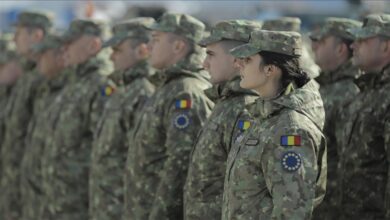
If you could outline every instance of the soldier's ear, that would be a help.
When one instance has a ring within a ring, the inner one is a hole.
[[[386,53],[390,54],[390,40],[388,39],[387,39],[383,40],[384,45],[383,43],[383,48],[384,52],[388,52]]]
[[[183,40],[179,39],[178,39],[174,41],[173,44],[173,52],[176,53],[182,53],[183,49],[184,51],[186,47],[186,43]]]
[[[136,49],[136,54],[137,58],[142,59],[144,59],[148,57],[149,55],[149,51],[150,53],[148,45],[144,43],[142,43],[138,45]]]
[[[44,31],[43,30],[39,28],[35,28],[32,32],[32,37],[34,42],[38,42],[42,41],[45,35]]]
[[[89,42],[88,49],[90,54],[97,54],[100,50],[102,47],[102,42],[100,38],[96,37],[91,37]]]

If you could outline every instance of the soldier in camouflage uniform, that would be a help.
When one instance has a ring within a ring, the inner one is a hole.
[[[152,66],[160,70],[160,77],[165,80],[146,104],[142,115],[136,123],[127,160],[126,183],[126,219],[183,219],[183,207],[182,203],[183,187],[187,173],[190,151],[194,143],[197,133],[206,120],[211,111],[212,103],[206,96],[203,91],[211,86],[208,80],[208,73],[202,70],[201,63],[204,57],[203,50],[195,43],[201,41],[205,26],[198,20],[188,15],[167,13],[161,17],[160,21],[151,27],[152,31],[151,52],[150,62]]]
[[[301,47],[301,36],[295,32],[261,31],[252,32],[249,43],[235,48],[231,52],[235,57],[243,59],[241,66],[241,87],[256,90],[261,97],[247,107],[250,114],[255,119],[254,123],[232,148],[228,156],[224,186],[223,219],[300,219],[311,219],[313,208],[320,203],[325,193],[326,171],[326,153],[325,138],[321,131],[324,124],[324,109],[317,85],[299,68],[299,58]]]
[[[40,43],[33,46],[33,49],[40,57],[37,63],[37,71],[45,77],[44,81],[37,90],[34,100],[33,116],[29,123],[25,143],[26,147],[22,158],[21,167],[21,175],[20,180],[21,184],[22,206],[22,219],[26,220],[35,219],[39,219],[38,212],[41,205],[42,196],[41,177],[41,167],[40,160],[42,153],[43,141],[47,133],[51,131],[46,126],[46,121],[48,117],[46,111],[63,87],[69,74],[62,73],[65,67],[64,66],[62,49],[63,43],[59,36],[49,35]]]
[[[32,53],[31,48],[32,45],[41,41],[49,30],[52,24],[48,16],[42,13],[24,12],[20,14],[16,23],[16,32],[14,38],[17,52],[24,58],[23,65],[23,70],[24,74],[20,77],[14,86],[5,110],[5,131],[1,149],[2,176],[1,181],[1,187],[3,194],[0,200],[0,212],[3,219],[19,219],[21,212],[19,181],[20,172],[19,171],[20,161],[24,151],[24,140],[27,129],[27,125],[32,116],[33,102],[34,97],[37,88],[41,82],[42,78],[34,69],[37,56]]]
[[[349,48],[353,41],[353,36],[346,31],[351,28],[361,27],[361,22],[350,19],[342,18],[327,18],[319,31],[311,35],[310,37],[316,45],[314,46],[315,60],[320,67],[322,71],[320,75],[316,80],[320,85],[320,92],[323,99],[326,115],[326,121],[324,129],[327,138],[328,154],[327,152],[328,159],[327,163],[328,167],[327,192],[324,200],[319,207],[315,210],[314,219],[337,219],[338,214],[336,211],[338,208],[336,191],[337,183],[337,175],[338,148],[335,138],[335,124],[337,120],[337,109],[354,99],[360,90],[354,82],[360,73],[359,69],[351,64],[352,50]]]
[[[252,103],[257,96],[253,91],[240,88],[239,68],[234,66],[234,57],[230,55],[229,50],[235,47],[248,42],[249,38],[251,32],[262,27],[258,23],[244,20],[232,20],[218,23],[211,31],[211,35],[200,42],[201,46],[206,47],[207,51],[207,56],[204,62],[205,69],[209,71],[213,87],[205,91],[208,97],[216,103],[209,118],[206,122],[196,140],[191,153],[189,169],[184,190],[184,218],[189,220],[192,219],[221,219],[223,185],[227,156],[230,150],[231,144],[235,138],[249,128],[251,122],[248,114],[243,112],[245,105]],[[234,127],[237,121],[240,121],[239,126]]]
[[[4,124],[3,124],[6,116],[5,113],[5,107],[9,98],[13,86],[18,78],[22,74],[22,70],[20,66],[17,61],[18,57],[16,54],[12,40],[12,34],[1,34],[0,39],[0,150],[1,148],[1,141],[3,140]],[[0,164],[0,179],[1,177],[1,162]]]
[[[389,95],[390,87],[390,14],[371,14],[364,19],[362,27],[350,30],[356,41],[352,44],[353,54],[353,63],[365,72],[356,82],[360,89],[360,93],[356,96],[348,106],[343,106],[336,124],[336,137],[341,147],[341,152],[339,156],[339,177],[340,213],[339,219],[356,219],[375,220],[390,219],[390,172],[389,168],[390,160],[390,99]]]
[[[300,32],[301,30],[301,21],[299,18],[295,17],[279,17],[281,18],[270,20],[265,20],[262,27],[263,30],[280,31],[289,31]],[[319,75],[319,68],[314,62],[314,61],[310,55],[309,50],[305,43],[306,42],[303,42],[302,47],[302,53],[300,58],[301,64],[302,69],[308,73],[310,78],[314,79],[315,78]]]
[[[89,182],[89,209],[90,219],[94,220],[121,219],[123,213],[124,201],[124,187],[123,176],[128,147],[126,136],[127,132],[134,126],[134,120],[139,117],[140,109],[145,101],[154,93],[154,85],[147,79],[155,73],[147,63],[149,53],[147,44],[150,38],[150,31],[146,29],[155,22],[153,18],[136,18],[121,23],[113,27],[113,37],[104,45],[112,47],[114,52],[111,57],[116,71],[110,75],[110,84],[106,89],[106,95],[111,97],[106,102],[104,111],[97,128],[92,146],[92,155],[91,168]]]
[[[47,110],[48,118],[46,124],[50,129],[46,134],[43,151],[41,158],[43,200],[39,219],[46,220],[67,220],[72,219],[83,220],[88,218],[88,181],[93,132],[96,127],[97,120],[100,116],[106,96],[101,92],[107,88],[106,81],[102,75],[107,75],[106,70],[107,60],[102,60],[99,56],[102,46],[102,38],[104,34],[104,25],[99,22],[88,20],[76,20],[71,23],[69,28],[62,38],[66,42],[65,65],[72,69],[69,81],[61,91]]]

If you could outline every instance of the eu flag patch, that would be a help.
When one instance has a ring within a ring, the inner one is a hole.
[[[285,136],[281,136],[280,143],[283,146],[301,146],[301,136],[295,135],[283,135]]]
[[[103,86],[101,89],[101,95],[105,97],[108,96],[112,95],[115,91],[115,88],[111,86]]]
[[[176,109],[190,109],[192,107],[192,103],[190,99],[179,99],[181,100],[176,100],[175,105]]]
[[[251,122],[247,120],[239,120],[238,123],[238,127],[241,131],[245,131],[246,130],[251,126]]]

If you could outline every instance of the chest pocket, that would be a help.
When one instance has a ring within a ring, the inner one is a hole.
[[[249,132],[242,141],[231,149],[228,160],[228,172],[227,174],[229,179],[233,178],[233,182],[236,179],[249,178],[254,178],[249,176],[248,175],[261,172],[260,162],[259,161],[263,150],[263,146],[261,146],[261,140]]]

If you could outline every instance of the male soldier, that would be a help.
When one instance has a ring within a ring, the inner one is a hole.
[[[124,190],[123,175],[128,147],[126,135],[130,128],[134,126],[134,119],[138,118],[138,114],[145,100],[153,94],[154,87],[147,79],[154,73],[152,69],[147,63],[149,52],[147,44],[150,38],[150,32],[147,28],[154,23],[154,18],[136,18],[121,23],[113,27],[113,37],[104,46],[110,46],[113,50],[111,57],[116,71],[110,75],[111,83],[104,91],[105,95],[110,97],[106,104],[102,117],[99,121],[92,146],[92,158],[89,185],[89,211],[90,219],[96,220],[115,219],[119,219],[123,216],[124,198]]]
[[[21,180],[22,212],[22,219],[28,220],[33,219],[39,219],[38,212],[42,201],[41,171],[40,160],[42,154],[43,142],[45,137],[50,130],[46,125],[47,113],[47,109],[61,90],[66,82],[66,78],[70,75],[63,73],[64,65],[62,48],[63,44],[60,37],[53,35],[48,35],[42,42],[33,46],[33,51],[41,56],[37,63],[37,71],[45,78],[43,83],[39,87],[35,96],[34,102],[33,117],[29,122],[28,129],[25,140],[26,147],[22,158],[21,167]]]
[[[340,124],[336,124],[336,139],[341,142],[341,150],[338,169],[339,173],[340,207],[340,219],[363,219],[367,220],[380,219],[390,219],[390,172],[389,168],[390,160],[390,99],[389,95],[390,85],[390,14],[372,14],[365,17],[362,27],[351,31],[356,41],[352,44],[353,54],[353,63],[365,72],[356,82],[360,89],[360,93],[356,96],[348,106],[342,107]]]
[[[16,32],[14,37],[17,53],[25,59],[23,66],[24,73],[19,79],[13,88],[12,93],[6,107],[6,114],[4,140],[2,140],[1,159],[2,167],[3,171],[1,181],[2,193],[0,204],[0,213],[2,213],[3,219],[19,219],[21,211],[19,184],[19,169],[20,163],[24,150],[24,140],[27,129],[27,125],[32,115],[33,103],[32,101],[36,93],[36,89],[41,81],[40,75],[33,71],[37,57],[31,50],[32,45],[42,41],[45,35],[53,24],[47,15],[41,13],[29,12],[24,12],[20,14],[16,23]]]
[[[100,59],[98,55],[102,47],[102,37],[104,30],[103,25],[95,21],[89,20],[74,20],[62,38],[66,43],[66,49],[64,58],[65,65],[75,69],[70,73],[72,78],[55,99],[47,111],[49,116],[46,126],[50,126],[51,130],[47,132],[44,142],[44,148],[41,161],[43,198],[40,219],[55,219],[60,220],[67,219],[88,219],[88,177],[93,130],[96,126],[96,122],[102,108],[105,95],[101,93],[105,80],[101,77],[104,73],[106,62]]]
[[[11,94],[11,90],[16,81],[21,74],[21,69],[17,63],[17,56],[14,50],[14,46],[12,42],[11,34],[1,34],[0,37],[0,107],[0,148],[1,146],[1,140],[3,140],[3,120],[5,107],[8,100],[9,95]]]
[[[3,139],[4,126],[5,112],[5,107],[9,98],[13,86],[22,73],[22,70],[18,62],[18,58],[15,52],[11,34],[1,34],[0,37],[0,150],[1,148],[1,142]],[[0,164],[0,179],[1,177],[1,162]]]
[[[341,18],[327,18],[322,27],[318,32],[314,33],[310,36],[314,43],[313,48],[315,56],[315,63],[320,66],[322,71],[320,75],[316,80],[320,85],[320,91],[324,104],[326,115],[326,121],[324,130],[327,137],[328,149],[328,167],[327,192],[324,200],[314,213],[314,219],[337,219],[336,211],[338,206],[336,203],[337,199],[335,192],[337,185],[337,178],[336,176],[338,156],[337,151],[339,148],[336,143],[334,131],[335,131],[336,111],[341,106],[353,99],[359,91],[357,85],[353,82],[359,76],[359,70],[352,65],[352,49],[349,48],[353,41],[353,36],[346,29],[360,27],[362,23],[351,19]]]
[[[133,146],[129,146],[127,179],[126,202],[127,219],[183,219],[182,195],[184,182],[186,177],[190,151],[197,133],[205,121],[213,104],[206,96],[203,91],[210,87],[207,72],[203,71],[201,65],[203,51],[197,44],[202,37],[204,29],[203,23],[191,16],[183,14],[166,13],[161,18],[159,22],[152,26],[151,56],[150,61],[151,65],[161,71],[164,82],[156,91],[146,105],[142,115],[137,122],[132,140]]]
[[[223,184],[227,158],[232,142],[247,129],[249,128],[251,122],[248,115],[243,113],[245,106],[254,100],[257,96],[253,91],[242,89],[240,86],[239,68],[234,66],[235,59],[228,51],[235,47],[248,42],[251,31],[262,28],[258,23],[244,20],[232,20],[218,23],[211,31],[211,35],[200,42],[201,46],[206,47],[207,51],[207,56],[203,64],[205,69],[209,71],[213,88],[206,90],[208,97],[215,102],[212,113],[199,134],[191,153],[189,169],[184,190],[184,219],[221,219],[222,202]],[[236,121],[241,121],[239,127],[235,127]]]
[[[269,20],[265,20],[262,27],[263,30],[282,31],[289,31],[300,32],[301,30],[301,21],[299,18],[295,17],[280,17],[280,18]],[[300,59],[301,65],[302,68],[309,74],[310,78],[316,78],[319,74],[319,68],[314,62],[312,58],[309,53],[308,49],[304,43],[302,49],[302,54]]]

